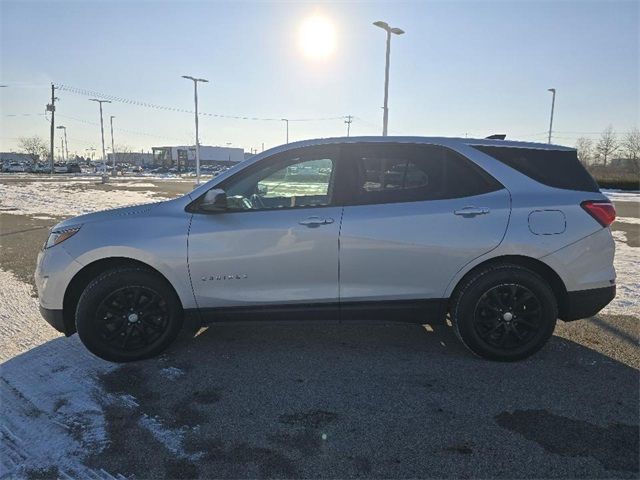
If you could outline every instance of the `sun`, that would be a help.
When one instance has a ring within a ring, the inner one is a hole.
[[[334,51],[336,42],[335,38],[336,34],[334,26],[327,18],[318,15],[307,18],[302,24],[299,33],[300,47],[305,56],[315,59],[322,59],[327,57]]]

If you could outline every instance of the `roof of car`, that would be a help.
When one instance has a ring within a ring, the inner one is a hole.
[[[501,147],[524,148],[552,150],[572,150],[574,148],[552,144],[520,141],[508,140],[463,138],[449,137],[404,136],[360,136],[358,137],[339,137],[323,138],[304,140],[287,144],[275,148],[284,150],[315,145],[344,143],[377,142],[404,143],[432,143],[445,145],[450,144],[464,144],[472,146],[476,145]]]

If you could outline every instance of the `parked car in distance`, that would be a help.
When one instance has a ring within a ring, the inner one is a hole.
[[[7,164],[5,164],[4,171],[6,172],[15,173],[19,173],[30,172],[32,167],[28,164],[23,162],[10,162]]]
[[[182,197],[159,203],[118,209],[71,218],[54,226],[39,257],[35,276],[43,318],[65,335],[76,333],[91,352],[110,361],[133,361],[161,353],[176,337],[187,314],[205,321],[305,319],[377,320],[433,323],[449,318],[458,337],[474,354],[491,360],[516,361],[538,352],[551,336],[558,318],[567,321],[593,316],[615,297],[614,242],[608,226],[615,220],[615,209],[577,159],[576,150],[560,146],[499,140],[414,137],[352,137],[299,142],[272,149],[242,162]]]
[[[36,164],[32,165],[31,172],[34,173],[50,173],[50,165],[45,163],[34,163]]]
[[[54,166],[54,173],[68,173],[68,167],[66,163],[55,163]]]

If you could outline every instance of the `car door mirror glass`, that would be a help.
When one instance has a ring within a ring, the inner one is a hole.
[[[216,212],[223,211],[227,209],[227,199],[226,192],[221,189],[210,189],[205,195],[202,201],[199,206],[200,210],[211,212]]]

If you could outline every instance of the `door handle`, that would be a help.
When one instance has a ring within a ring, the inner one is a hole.
[[[480,215],[488,214],[490,212],[489,208],[483,207],[468,206],[461,209],[455,210],[453,213],[460,216],[467,217],[474,217]]]
[[[325,217],[312,216],[297,222],[300,224],[311,228],[333,223],[335,221],[331,218]]]

